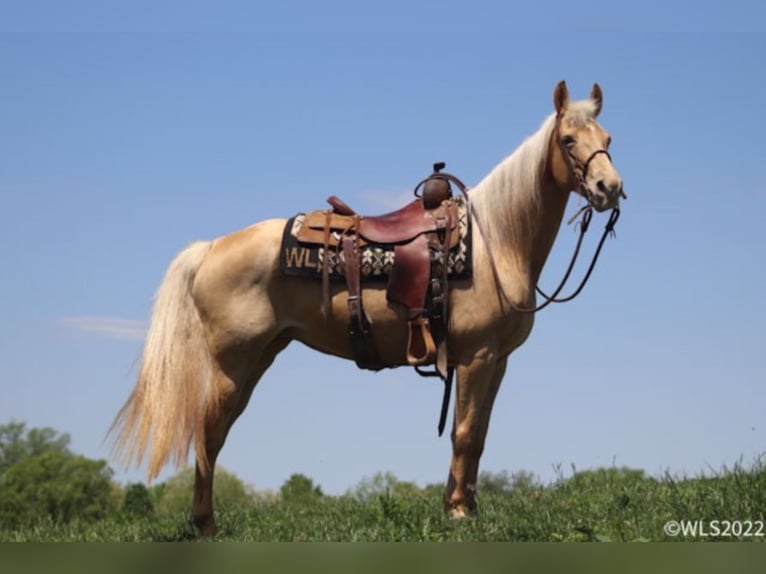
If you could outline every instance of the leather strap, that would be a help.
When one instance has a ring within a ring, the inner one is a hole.
[[[455,367],[448,367],[444,382],[444,391],[438,426],[438,436],[441,437],[445,428],[451,394],[451,390],[455,371]]]
[[[438,318],[438,326],[437,333],[440,340],[438,344],[436,366],[437,371],[445,382],[448,375],[447,339],[448,323],[448,306],[449,288],[448,284],[449,266],[449,262],[452,228],[452,212],[448,210],[446,217],[446,224],[444,228],[444,240],[441,247],[442,258],[441,265],[441,269],[435,269],[436,274],[441,271],[441,278],[440,293],[436,294],[432,293],[433,302],[432,304],[433,310],[432,314]]]
[[[355,233],[343,237],[342,241],[345,272],[348,290],[349,332],[354,360],[359,368],[371,370],[381,370],[384,366],[380,359],[371,336],[370,322],[363,308],[360,278],[359,253]]]
[[[330,222],[333,214],[328,210],[326,213],[326,223],[324,228],[323,247],[322,281],[323,289],[323,304],[327,315],[329,316],[332,311],[332,306],[330,300],[329,273],[329,249],[331,230]]]

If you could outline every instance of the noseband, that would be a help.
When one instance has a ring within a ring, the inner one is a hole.
[[[588,171],[590,163],[598,154],[602,154],[606,155],[610,162],[612,162],[611,157],[607,149],[603,148],[595,150],[581,166],[582,172],[581,178],[584,180],[587,178]],[[568,155],[573,162],[579,164],[579,160],[570,152]]]

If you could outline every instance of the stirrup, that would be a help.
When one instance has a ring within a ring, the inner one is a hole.
[[[433,363],[436,358],[437,348],[430,330],[427,318],[421,316],[408,321],[408,327],[407,360],[408,364],[413,366]]]

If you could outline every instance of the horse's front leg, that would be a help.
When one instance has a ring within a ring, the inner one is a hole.
[[[457,372],[458,379],[455,404],[455,415],[451,437],[453,446],[453,453],[445,497],[445,509],[453,518],[460,518],[476,511],[476,493],[479,463],[484,446],[493,404],[505,371],[508,356],[499,359],[478,357],[468,365],[458,367]]]

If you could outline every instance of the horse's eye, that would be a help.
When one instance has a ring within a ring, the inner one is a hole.
[[[570,148],[575,145],[576,141],[576,139],[572,136],[570,135],[566,135],[568,136],[563,136],[561,139],[561,143],[566,147]]]

